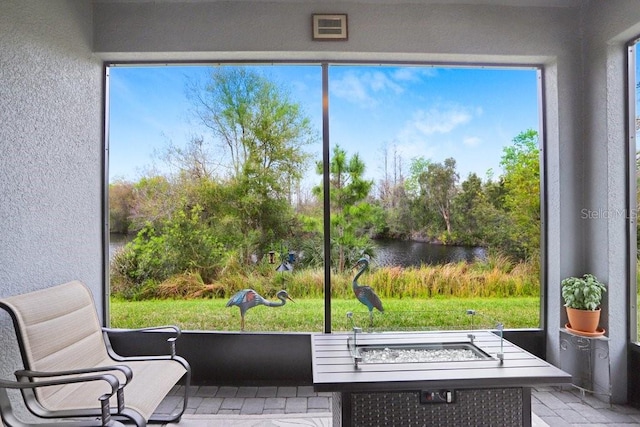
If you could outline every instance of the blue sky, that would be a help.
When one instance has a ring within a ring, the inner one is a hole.
[[[330,135],[332,144],[338,144],[350,154],[358,153],[366,163],[368,177],[376,179],[381,175],[383,160],[383,146],[391,153],[396,152],[402,159],[402,173],[408,176],[410,159],[421,156],[438,163],[449,157],[455,158],[461,181],[472,171],[484,178],[490,168],[496,176],[500,174],[499,163],[503,148],[519,133],[528,129],[538,130],[539,124],[536,70],[530,69],[459,68],[412,66],[331,65],[329,69],[330,91]],[[191,106],[185,94],[185,86],[188,79],[202,79],[206,74],[205,66],[166,66],[130,67],[111,67],[109,82],[110,106],[109,129],[109,160],[110,180],[121,179],[135,181],[152,168],[162,171],[168,170],[158,156],[169,143],[180,146],[196,135],[202,135],[214,145],[211,135],[197,123],[189,113]],[[259,71],[289,92],[290,99],[300,104],[313,124],[321,141],[321,70],[319,65],[293,66],[257,66]],[[321,142],[310,149],[315,158],[320,159]],[[311,180],[317,181],[312,164],[309,168]]]

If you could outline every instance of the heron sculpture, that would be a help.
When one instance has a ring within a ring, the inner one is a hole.
[[[381,300],[370,286],[360,285],[357,282],[359,278],[369,266],[369,260],[363,257],[359,259],[354,267],[360,266],[360,270],[353,279],[352,285],[354,293],[357,299],[368,308],[370,319],[370,326],[373,326],[373,309],[375,308],[381,312],[384,312],[383,306]]]
[[[241,330],[244,331],[245,321],[245,314],[247,310],[258,305],[264,305],[270,307],[277,307],[284,306],[287,300],[294,302],[294,300],[289,297],[288,293],[284,290],[279,291],[276,296],[281,302],[268,301],[252,289],[245,289],[238,292],[227,302],[226,307],[237,306],[240,308],[241,318]]]

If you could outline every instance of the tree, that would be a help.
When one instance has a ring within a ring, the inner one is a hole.
[[[165,162],[178,169],[179,173],[193,180],[204,179],[202,178],[213,179],[215,166],[213,161],[214,155],[210,152],[204,139],[202,136],[192,136],[184,148],[171,143],[162,155],[162,158]]]
[[[143,227],[132,242],[126,245],[123,250],[116,254],[112,263],[112,281],[119,292],[131,298],[153,296],[158,284],[175,275],[190,273],[199,275],[204,282],[210,283],[215,279],[224,257],[223,247],[207,226],[200,219],[201,207],[197,205],[191,208],[183,206],[177,209],[171,218],[163,219],[154,224],[150,222]]]
[[[118,181],[113,183],[109,184],[109,228],[110,232],[124,234],[128,234],[131,224],[131,220],[130,216],[134,205],[134,201],[133,184],[123,181]]]
[[[404,237],[409,234],[412,222],[409,207],[409,201],[407,193],[405,189],[405,180],[402,169],[402,159],[394,145],[390,160],[389,148],[385,144],[382,149],[383,161],[382,170],[383,176],[378,183],[378,195],[379,199],[375,201],[377,206],[381,207],[382,220],[378,222],[381,229],[377,232],[386,236],[397,237]]]
[[[290,183],[290,177],[300,178],[305,164],[310,159],[304,148],[316,140],[317,136],[311,127],[310,120],[304,115],[300,105],[290,99],[286,90],[256,72],[244,67],[213,67],[210,71],[207,83],[191,82],[187,85],[187,95],[193,106],[192,112],[197,121],[210,130],[220,149],[218,155],[219,160],[224,156],[227,160],[224,164],[231,173],[231,177],[239,179],[249,171],[259,173],[269,170],[274,185],[279,185],[278,191]]]
[[[366,200],[373,185],[373,181],[363,179],[365,165],[356,153],[350,159],[345,150],[336,145],[329,165],[330,181],[331,227],[331,239],[332,245],[336,250],[338,271],[343,271],[348,263],[355,262],[357,257],[370,250],[370,241],[364,232],[367,226],[370,226],[374,219],[372,207]],[[314,194],[321,200],[323,196],[322,185],[313,188]],[[322,162],[317,162],[317,173],[323,175],[323,167]]]
[[[181,202],[179,193],[167,178],[163,176],[151,176],[141,178],[134,186],[133,190],[135,199],[133,208],[130,216],[132,228],[137,231],[142,229],[148,223],[157,224],[171,218]]]
[[[187,89],[188,96],[193,105],[193,113],[197,121],[209,129],[218,145],[219,164],[229,171],[223,182],[230,188],[233,195],[229,209],[237,219],[242,234],[246,257],[264,248],[270,241],[288,231],[293,221],[292,194],[296,189],[310,158],[304,148],[315,141],[317,137],[299,105],[291,100],[285,90],[259,74],[245,67],[212,67],[207,83],[190,82]]]
[[[404,182],[405,193],[408,197],[409,209],[412,227],[412,234],[422,233],[426,233],[425,237],[430,237],[440,234],[442,228],[439,219],[439,215],[435,209],[428,205],[425,205],[421,195],[420,178],[426,172],[428,167],[431,163],[431,161],[422,157],[418,157],[411,160],[409,168],[409,176]]]
[[[418,180],[420,191],[425,206],[433,206],[438,212],[442,218],[445,224],[447,234],[451,234],[451,225],[452,203],[457,191],[456,187],[459,177],[456,171],[456,163],[454,158],[446,158],[443,164],[437,163],[428,163],[426,170],[419,175]]]
[[[539,153],[537,140],[538,134],[533,129],[522,132],[513,139],[513,145],[504,148],[501,164],[504,170],[503,180],[505,193],[504,200],[504,205],[512,222],[512,227],[510,231],[510,240],[518,243],[514,245],[514,255],[523,258],[527,258],[539,253],[540,239],[540,176]]]
[[[426,173],[428,167],[431,163],[431,161],[421,156],[411,160],[410,167],[410,171],[409,178],[405,182],[405,188],[410,197],[417,198],[420,196],[420,178],[422,174]]]
[[[483,218],[477,215],[481,205],[487,204],[488,202],[484,193],[482,181],[475,173],[470,173],[466,180],[462,182],[460,190],[453,201],[454,213],[453,218],[455,225],[458,241],[462,240],[465,244],[474,245],[481,244],[483,239]]]
[[[395,202],[393,207],[388,209],[384,209],[386,226],[388,235],[393,238],[404,238],[408,236],[416,222],[412,216],[410,208],[411,204],[403,183],[393,188],[393,198]]]

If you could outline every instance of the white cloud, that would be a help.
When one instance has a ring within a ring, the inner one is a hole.
[[[371,88],[374,92],[389,90],[397,94],[401,94],[404,90],[403,87],[398,84],[391,79],[385,74],[381,72],[375,72],[371,73],[365,73],[362,78],[368,81]]]
[[[482,115],[480,110],[473,108],[469,108],[457,105],[449,105],[442,107],[433,107],[426,110],[416,110],[410,119],[406,121],[403,127],[397,134],[395,139],[398,144],[398,149],[405,158],[409,159],[421,156],[428,158],[450,157],[448,145],[454,143],[450,135],[455,129],[468,123],[476,117]],[[478,137],[470,136],[463,139],[464,146],[469,147],[476,146],[483,141]]]
[[[405,126],[414,128],[423,135],[430,135],[438,133],[445,134],[450,132],[459,126],[468,123],[473,117],[472,112],[468,109],[462,107],[454,106],[453,107],[439,108],[433,107],[428,110],[419,110],[415,112],[411,121]]]
[[[369,94],[363,81],[354,74],[352,73],[348,73],[341,79],[335,79],[331,81],[331,92],[334,96],[358,103],[369,104],[374,101]]]
[[[331,94],[338,97],[360,105],[364,107],[373,107],[379,105],[380,101],[378,95],[388,91],[398,94],[403,92],[404,88],[384,73],[380,71],[363,73],[347,72],[340,78],[335,78],[331,80]]]

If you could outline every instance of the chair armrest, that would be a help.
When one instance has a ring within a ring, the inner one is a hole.
[[[133,376],[133,372],[129,366],[123,365],[112,365],[110,366],[101,366],[61,371],[42,371],[20,370],[14,372],[19,381],[21,377],[36,378],[59,377],[84,374],[101,372],[105,372],[117,370],[123,373],[127,381],[119,387],[122,387],[131,381]]]
[[[103,327],[102,330],[105,331],[130,332],[150,332],[165,331],[169,330],[174,332],[176,339],[181,335],[181,329],[176,325],[164,325],[162,326],[158,326],[141,328],[129,329],[111,328]]]
[[[103,374],[116,378],[118,383],[115,391],[107,399],[115,393],[117,394],[117,401],[118,413],[125,409],[124,388],[133,379],[133,371],[127,365],[112,365],[110,366],[102,366],[62,371],[51,371],[47,372],[41,371],[19,370],[14,373],[18,381],[22,382],[26,379],[41,378],[50,378],[68,377],[75,378],[72,376],[84,375],[80,377],[74,377],[79,380],[74,382],[82,382],[81,378],[92,378],[92,376],[87,376],[84,374],[92,374],[100,372],[119,371],[123,373],[126,380],[122,383],[112,374]],[[37,384],[42,384],[43,381],[38,381]],[[63,382],[65,378],[60,378]]]
[[[30,378],[41,377],[48,377],[47,373],[42,373],[31,371],[15,371],[19,381],[13,381],[0,379],[0,389],[33,389],[41,387],[53,386],[95,381],[103,381],[109,384],[111,391],[98,397],[98,402],[100,405],[100,410],[102,426],[106,426],[113,425],[109,407],[109,399],[121,389],[119,380],[115,375],[107,373],[96,375],[87,375],[77,376],[63,375],[63,377],[57,376],[57,378],[41,380],[35,382],[29,381]],[[8,407],[11,402],[1,402],[2,399],[0,399],[2,409],[10,412]],[[6,398],[6,393],[0,397]]]
[[[116,393],[120,385],[118,378],[112,374],[99,374],[101,375],[71,377],[63,378],[58,378],[33,382],[26,381],[26,378],[36,377],[38,375],[20,375],[21,379],[19,381],[15,381],[0,379],[0,388],[23,389],[34,388],[46,386],[61,385],[83,382],[96,381],[100,380],[108,383],[111,388],[111,393],[104,394],[100,399],[100,400],[109,398]],[[16,376],[18,372],[27,372],[38,373],[33,371],[16,371]]]
[[[181,334],[181,329],[175,325],[165,325],[163,326],[149,327],[133,329],[120,329],[103,327],[102,330],[105,337],[108,332],[118,332],[122,333],[141,332],[145,333],[150,332],[159,332],[163,331],[165,332],[172,331],[174,335],[166,340],[169,344],[170,358],[176,358],[176,352],[175,343]],[[109,340],[105,339],[108,344],[109,353],[113,353]],[[137,358],[128,357],[121,360],[142,360]],[[158,358],[163,359],[167,357],[156,356],[152,358]],[[144,360],[149,359],[146,356]]]

